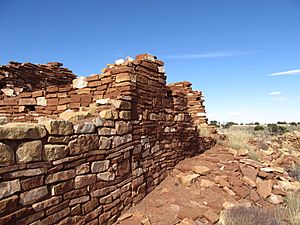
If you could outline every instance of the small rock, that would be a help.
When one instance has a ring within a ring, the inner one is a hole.
[[[259,194],[261,197],[266,198],[271,195],[272,191],[273,181],[271,180],[267,180],[263,181],[260,181],[256,183],[258,195]]]
[[[149,218],[146,218],[141,220],[142,225],[151,225],[151,220],[150,222]]]
[[[268,198],[268,201],[273,204],[277,205],[278,204],[283,203],[283,197],[279,195],[276,195],[272,193],[271,194]]]
[[[118,218],[118,221],[122,221],[133,216],[133,214],[128,212],[127,212],[123,214]]]
[[[193,168],[193,172],[194,172],[200,175],[204,175],[203,176],[209,173],[210,173],[210,169],[208,167],[204,166],[194,166]]]
[[[219,220],[219,218],[218,214],[217,214],[213,211],[211,210],[209,210],[204,213],[204,217],[205,217],[211,222],[214,224],[215,223]]]
[[[181,182],[184,186],[189,186],[194,182],[196,178],[200,176],[199,174],[190,174],[188,175],[181,176],[179,177]]]
[[[184,218],[178,225],[197,225],[194,221],[188,218]]]
[[[200,186],[205,188],[210,187],[216,185],[215,183],[209,180],[203,179],[202,178],[200,185]]]

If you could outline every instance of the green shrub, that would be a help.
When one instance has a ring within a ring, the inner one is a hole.
[[[267,127],[268,125],[269,132],[270,132],[275,135],[282,134],[288,131],[288,129],[287,128],[282,126],[278,126],[277,124],[268,124]]]
[[[261,131],[265,129],[263,126],[259,125],[258,125],[254,127],[254,130],[257,131]]]

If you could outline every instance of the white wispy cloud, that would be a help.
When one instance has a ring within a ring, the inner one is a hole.
[[[211,52],[195,54],[180,54],[168,55],[163,58],[178,59],[202,59],[215,58],[219,58],[230,57],[247,55],[256,53],[259,51],[221,51],[217,52]]]
[[[285,97],[275,97],[271,99],[274,101],[281,102],[285,102],[289,101],[289,99]]]
[[[300,75],[300,69],[295,69],[297,70],[290,70],[281,72],[277,72],[269,74],[269,76],[283,76],[296,75]]]
[[[300,100],[300,96],[295,97]]]
[[[276,95],[281,95],[283,93],[279,91],[275,91],[273,92],[269,92],[269,95],[273,95],[271,96]]]

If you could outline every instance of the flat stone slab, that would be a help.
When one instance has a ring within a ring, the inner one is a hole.
[[[0,140],[7,139],[38,139],[42,138],[46,136],[47,132],[44,126],[39,124],[25,123],[7,123],[9,124],[0,125]]]

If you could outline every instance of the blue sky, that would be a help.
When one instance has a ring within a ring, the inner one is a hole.
[[[132,0],[104,1],[88,0],[84,1],[74,0],[18,0],[0,0],[0,64],[6,64],[10,61],[28,61],[36,63],[44,63],[50,61],[59,61],[79,75],[88,75],[99,72],[108,63],[112,63],[116,59],[148,52],[164,60],[169,82],[188,80],[192,82],[194,89],[202,90],[205,96],[205,103],[209,119],[224,121],[252,122],[300,121],[300,0],[294,0],[170,0]]]

